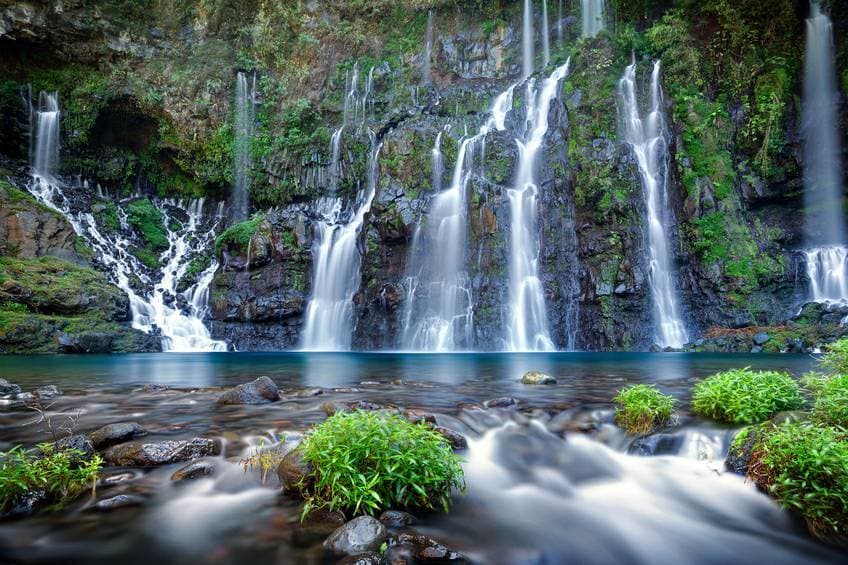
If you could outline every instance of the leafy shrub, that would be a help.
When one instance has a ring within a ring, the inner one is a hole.
[[[748,472],[749,476],[770,493],[783,506],[797,511],[805,518],[812,533],[822,538],[844,537],[848,529],[848,437],[843,429],[804,422],[780,424],[755,447]]]
[[[314,470],[302,480],[305,499],[304,515],[315,508],[328,506],[332,509],[348,510],[354,514],[365,513],[372,514],[382,509],[396,507],[434,509],[437,505],[448,511],[451,491],[454,487],[464,489],[463,473],[458,456],[454,454],[448,441],[424,423],[411,423],[400,416],[373,411],[356,411],[349,413],[337,413],[316,427],[300,444],[303,462],[313,465]]]
[[[100,456],[95,455],[88,459],[82,458],[82,453],[76,450],[56,450],[52,443],[40,444],[38,450],[27,450],[18,445],[6,452],[0,453],[0,512],[9,511],[26,496],[44,492],[45,501],[61,505],[77,497],[89,487],[93,487],[102,463]]]
[[[826,424],[848,428],[848,374],[828,376],[813,373],[805,377],[804,382],[807,387],[811,389],[814,401],[814,405],[811,412],[814,419]]]
[[[632,433],[646,433],[666,423],[670,417],[674,408],[675,399],[669,395],[663,394],[652,385],[639,384],[630,386],[621,390],[613,400],[618,406],[616,412],[616,419],[617,423]]]
[[[692,406],[697,413],[719,420],[736,423],[753,423],[763,421],[780,411],[800,408],[803,404],[798,385],[789,374],[771,371],[752,371],[749,367],[717,373],[698,383],[694,388]]]
[[[153,205],[152,201],[145,199],[137,200],[129,204],[127,208],[129,223],[139,231],[143,239],[148,246],[154,250],[162,251],[168,248],[168,239],[164,224],[164,217],[161,211]]]
[[[827,346],[827,351],[820,360],[821,366],[828,372],[836,374],[848,374],[848,338],[843,338]]]

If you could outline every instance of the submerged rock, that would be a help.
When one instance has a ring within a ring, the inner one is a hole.
[[[146,443],[135,442],[114,446],[105,452],[104,458],[107,463],[114,466],[154,466],[187,461],[210,455],[220,454],[221,446],[217,440],[206,438],[195,438],[190,440],[176,440]]]
[[[318,543],[324,540],[337,529],[346,523],[345,517],[341,512],[330,510],[326,508],[320,508],[312,511],[304,517],[303,521],[296,519],[292,532],[292,540],[294,544],[300,547],[313,547]]]
[[[553,377],[544,373],[536,371],[529,371],[522,376],[521,383],[529,385],[541,385],[556,384],[557,380]]]
[[[418,563],[470,563],[469,559],[461,553],[450,549],[432,539],[422,535],[400,534],[389,539],[388,548],[384,557],[384,562],[394,565],[413,562]]]
[[[196,461],[198,462],[193,462],[179,469],[171,476],[171,480],[175,482],[190,480],[212,475],[214,471],[214,466],[211,462],[203,461]]]
[[[135,506],[139,505],[144,501],[141,497],[134,495],[118,495],[113,497],[101,500],[96,503],[95,508],[102,511],[107,511],[130,506]]]
[[[102,449],[116,444],[143,436],[147,434],[147,430],[136,422],[119,422],[106,425],[89,434],[89,438],[96,449]]]
[[[669,455],[678,453],[682,445],[685,438],[682,434],[659,433],[637,439],[632,442],[628,448],[628,454],[633,455],[649,456],[662,455]]]
[[[348,522],[334,531],[325,541],[323,545],[327,549],[338,554],[358,555],[370,551],[377,551],[388,538],[387,530],[383,524],[371,516],[360,516]]]
[[[279,400],[280,396],[279,390],[274,382],[268,376],[263,376],[249,383],[239,385],[223,394],[217,401],[218,404],[229,405],[236,405],[243,404],[256,405],[270,403]]]

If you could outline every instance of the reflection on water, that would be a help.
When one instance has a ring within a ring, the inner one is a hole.
[[[266,485],[239,464],[263,439],[267,443],[282,437],[289,450],[310,426],[326,418],[321,404],[361,401],[395,405],[433,414],[439,423],[468,437],[470,449],[463,453],[469,488],[450,514],[422,514],[417,530],[471,556],[478,563],[722,563],[751,560],[774,563],[839,562],[839,555],[811,541],[796,521],[743,479],[724,472],[722,462],[735,430],[696,418],[687,410],[689,391],[696,380],[720,369],[750,365],[760,369],[786,369],[800,375],[813,366],[809,357],[660,354],[378,354],[287,353],[281,354],[198,354],[12,357],[0,358],[4,377],[28,390],[55,383],[66,392],[48,409],[51,415],[79,413],[78,432],[89,432],[112,421],[139,421],[150,431],[145,441],[216,437],[225,445],[222,456],[208,459],[215,467],[214,475],[181,485],[169,479],[180,464],[151,469],[106,469],[94,500],[85,497],[61,512],[0,523],[0,562],[49,563],[333,563],[320,546],[327,532],[317,534],[299,523],[299,502],[279,493],[273,474]],[[610,400],[624,384],[649,381],[680,399],[680,424],[636,442],[615,426]],[[220,388],[252,380],[261,375],[271,376],[285,395],[281,402],[260,406],[217,406]],[[16,443],[32,444],[46,439],[26,408],[0,404],[0,450]],[[141,503],[107,513],[93,509],[95,502],[121,494],[132,495]],[[554,386],[525,386],[518,381],[526,370],[541,370],[558,378]],[[518,406],[486,410],[483,401],[504,396],[515,397]],[[153,382],[173,389],[145,392],[138,387]]]

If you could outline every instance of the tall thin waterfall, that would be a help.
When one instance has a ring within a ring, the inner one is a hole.
[[[550,35],[548,15],[547,4],[547,0],[542,0],[542,33],[543,55],[543,67],[546,67],[550,61]]]
[[[563,10],[563,0],[558,0],[557,19],[557,40],[559,45],[562,45],[564,41],[563,18],[564,17]]]
[[[331,137],[331,163],[329,175],[330,185],[330,190],[333,192],[337,192],[339,180],[341,176],[340,162],[341,148],[341,140],[344,129],[344,124],[335,130]]]
[[[425,42],[422,65],[422,82],[428,85],[431,81],[431,64],[433,45],[433,37],[434,17],[433,10],[428,10],[428,19],[426,31]]]
[[[605,0],[581,0],[582,10],[582,38],[592,38],[605,28]]]
[[[359,289],[361,258],[357,243],[362,226],[376,194],[378,175],[378,160],[381,144],[377,143],[375,134],[369,130],[371,142],[367,188],[358,195],[355,207],[349,211],[345,209],[340,198],[323,198],[316,204],[316,212],[320,219],[316,223],[313,247],[313,270],[312,293],[306,312],[302,341],[302,349],[317,351],[342,351],[350,349],[353,329],[353,297]]]
[[[203,220],[204,199],[193,201],[186,206],[182,202],[164,201],[154,204],[162,212],[169,245],[160,258],[165,263],[157,283],[147,274],[148,270],[129,252],[134,243],[120,233],[129,227],[126,214],[121,207],[116,207],[122,229],[114,235],[100,232],[92,213],[72,210],[70,199],[63,193],[65,187],[55,174],[59,163],[58,151],[59,111],[56,94],[41,94],[39,108],[36,113],[36,130],[32,182],[28,188],[38,200],[63,215],[79,235],[84,237],[92,248],[100,263],[107,267],[111,280],[129,296],[133,327],[148,333],[157,330],[161,332],[163,351],[227,351],[226,342],[212,340],[202,321],[207,312],[208,288],[217,269],[217,262],[212,261],[192,286],[181,293],[176,289],[180,280],[188,271],[191,260],[214,245],[217,220],[211,225]],[[170,221],[174,209],[182,210],[189,220],[181,223]],[[138,279],[143,287],[153,289],[142,296],[129,281]],[[178,302],[185,302],[185,312],[175,305]],[[181,225],[173,230],[172,225]]]
[[[251,165],[251,144],[254,133],[256,86],[255,72],[250,83],[244,72],[238,71],[236,79],[235,112],[234,121],[234,179],[231,210],[232,220],[239,221],[246,219],[249,213],[249,200]]]
[[[461,139],[450,187],[442,192],[443,157],[441,150],[441,131],[437,136],[432,153],[433,159],[433,186],[436,194],[430,202],[426,217],[416,230],[409,262],[402,340],[404,349],[427,351],[451,351],[471,348],[473,344],[473,297],[467,269],[464,243],[467,239],[467,186],[475,170],[475,154],[481,158],[486,136],[491,130],[504,130],[506,115],[512,108],[514,84],[499,95],[494,102],[486,122],[479,129],[476,135]]]
[[[532,74],[534,69],[534,43],[533,20],[533,11],[532,0],[524,0],[523,20],[522,41],[522,77],[526,78]]]
[[[667,169],[667,147],[660,81],[660,61],[655,61],[651,75],[650,92],[650,107],[646,115],[640,115],[637,95],[636,76],[636,63],[627,66],[618,86],[622,127],[625,141],[631,146],[638,165],[647,213],[647,229],[649,269],[649,280],[653,302],[656,326],[656,341],[663,347],[682,347],[688,340],[688,332],[678,312],[677,299],[674,283],[674,269],[670,258],[668,230],[670,222],[667,214],[668,204],[666,191]]]
[[[815,302],[848,303],[848,250],[846,246],[843,204],[843,174],[841,155],[835,63],[831,20],[822,11],[818,1],[811,2],[811,16],[807,21],[805,66],[803,96],[803,116],[806,250],[804,251],[807,274],[810,280],[810,299]]]
[[[509,348],[514,351],[549,351],[555,349],[549,333],[543,286],[539,277],[539,243],[536,236],[537,196],[539,189],[536,178],[539,157],[544,147],[544,139],[549,127],[549,112],[551,103],[558,95],[561,81],[569,72],[570,60],[556,69],[538,88],[535,80],[527,81],[525,102],[526,114],[526,130],[521,138],[516,139],[519,150],[519,159],[515,187],[508,191],[511,216],[510,255],[509,269],[510,277],[510,309],[508,329]]]

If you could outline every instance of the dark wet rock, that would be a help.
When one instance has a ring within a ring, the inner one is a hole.
[[[352,410],[375,411],[385,409],[390,407],[381,404],[360,400],[356,401],[347,403],[347,407]]]
[[[323,389],[319,388],[308,388],[304,389],[294,392],[292,396],[300,398],[306,398],[318,396],[323,394]]]
[[[107,463],[114,466],[137,466],[146,467],[187,461],[206,456],[220,454],[221,446],[217,440],[206,438],[195,438],[190,440],[175,440],[145,443],[135,442],[117,445],[112,447],[106,451],[104,458]]]
[[[434,425],[436,424],[436,417],[431,413],[416,409],[408,409],[403,411],[403,416],[409,421],[413,423],[426,423]]]
[[[767,343],[770,339],[770,335],[766,332],[758,332],[753,336],[752,340],[757,346],[761,346]]]
[[[21,388],[19,385],[10,383],[10,382],[4,379],[0,379],[0,396],[4,396],[15,395],[21,393]]]
[[[103,449],[110,446],[143,436],[147,434],[147,430],[136,422],[119,422],[106,425],[89,434],[89,438],[96,449]]]
[[[358,555],[367,552],[378,550],[388,537],[387,530],[383,524],[371,516],[360,516],[348,522],[334,531],[325,541],[323,545],[327,549],[338,554]]]
[[[382,557],[379,553],[373,552],[367,552],[360,554],[346,557],[338,561],[336,565],[379,565],[382,561]]]
[[[203,461],[196,461],[198,462],[193,462],[179,469],[171,476],[171,480],[177,482],[182,481],[191,480],[212,475],[214,471],[214,466],[211,462]]]
[[[22,398],[28,393],[23,393],[18,396],[19,399],[28,400],[49,400],[61,396],[63,392],[55,385],[48,385],[39,388],[32,392],[26,398]]]
[[[108,511],[131,506],[139,506],[143,501],[142,497],[134,495],[122,495],[124,494],[98,501],[95,505],[95,509],[102,511]]]
[[[303,520],[296,519],[292,532],[292,540],[294,544],[300,547],[311,547],[323,541],[332,533],[340,527],[345,524],[346,520],[342,512],[330,510],[326,508],[320,508],[312,511],[305,516]]]
[[[389,527],[401,528],[415,524],[418,520],[414,516],[406,512],[395,510],[386,510],[379,517],[380,522]]]
[[[451,429],[440,426],[433,426],[434,430],[449,441],[453,449],[466,449],[468,445],[466,438],[461,434]]]
[[[274,382],[268,376],[263,376],[251,382],[239,385],[228,391],[218,398],[217,403],[227,405],[242,404],[259,405],[277,401],[280,397],[279,390]]]
[[[311,464],[305,463],[302,459],[302,453],[300,449],[296,448],[287,453],[280,462],[277,469],[277,474],[280,481],[283,486],[284,491],[295,492],[300,492],[300,484],[304,477],[312,473],[314,469]]]
[[[345,412],[345,406],[339,403],[330,401],[325,403],[321,404],[320,408],[327,416],[331,416],[338,412]]]
[[[637,439],[632,442],[628,448],[628,454],[632,455],[649,456],[677,454],[683,443],[684,437],[678,434],[664,433],[658,433]]]
[[[488,408],[502,408],[514,406],[517,404],[517,400],[511,397],[502,397],[493,399],[484,402],[484,406]]]
[[[143,474],[131,472],[121,472],[116,474],[107,475],[104,473],[100,473],[100,478],[97,485],[107,487],[134,480],[140,478]]]
[[[543,385],[556,384],[557,380],[553,377],[544,373],[536,371],[529,371],[522,376],[521,383],[528,385]]]
[[[24,495],[15,499],[11,504],[9,509],[0,513],[0,519],[27,516],[31,514],[47,502],[47,494],[43,491],[29,491]]]
[[[745,439],[737,446],[733,446],[736,442],[736,437],[728,452],[725,462],[725,468],[736,474],[743,475],[747,474],[748,468],[754,448],[761,438],[761,431],[757,428],[746,428],[739,432],[747,434]]]
[[[58,440],[53,444],[57,450],[72,450],[78,452],[78,457],[84,459],[90,457],[95,453],[95,449],[91,442],[85,435],[75,434]]]
[[[147,384],[137,390],[141,392],[151,393],[156,392],[160,392],[170,390],[170,387],[166,385],[152,383],[154,384]]]
[[[461,553],[450,549],[432,539],[422,535],[400,534],[389,539],[384,561],[391,564],[412,563],[470,563],[469,559]]]

